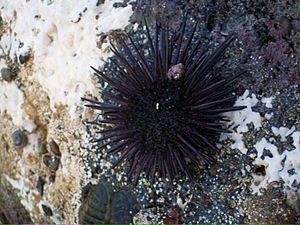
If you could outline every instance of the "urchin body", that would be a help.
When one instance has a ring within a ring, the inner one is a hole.
[[[235,97],[232,93],[231,83],[243,73],[228,78],[223,77],[221,67],[215,66],[220,60],[229,44],[235,39],[230,35],[219,47],[210,54],[203,47],[200,41],[193,40],[197,26],[197,22],[188,36],[185,36],[185,30],[187,17],[186,15],[179,31],[171,35],[167,24],[160,24],[156,23],[154,35],[151,36],[148,25],[145,20],[146,33],[148,41],[147,46],[142,50],[129,35],[127,41],[121,39],[122,51],[112,44],[112,50],[118,60],[112,59],[116,67],[115,71],[110,71],[111,76],[93,68],[100,77],[110,85],[111,90],[102,92],[103,99],[108,99],[108,103],[85,99],[91,103],[87,106],[100,110],[102,119],[94,120],[94,124],[110,123],[112,126],[101,131],[102,136],[94,141],[106,141],[103,145],[98,147],[112,146],[108,149],[109,153],[121,152],[121,155],[116,165],[125,160],[130,162],[128,173],[130,179],[133,175],[137,180],[141,172],[145,172],[147,176],[153,179],[156,175],[172,179],[181,173],[185,174],[188,178],[192,177],[188,168],[187,161],[198,166],[200,161],[208,163],[212,161],[214,153],[217,149],[214,142],[219,133],[226,132],[222,124],[225,119],[222,113],[230,111],[240,110],[245,107],[232,106]]]

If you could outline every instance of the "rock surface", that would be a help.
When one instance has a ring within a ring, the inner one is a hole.
[[[5,223],[79,223],[79,209],[83,203],[84,187],[89,183],[96,185],[104,178],[117,189],[126,187],[136,194],[141,210],[135,216],[134,222],[162,223],[167,218],[186,223],[299,223],[300,169],[300,41],[300,2],[291,0],[270,2],[257,0],[221,1],[205,0],[185,1],[151,0],[133,1],[82,1],[75,4],[74,0],[60,1],[44,1],[40,0],[18,1],[3,0],[0,4],[0,125],[0,202],[9,202],[7,210],[0,209],[0,222]],[[229,33],[234,32],[239,37],[226,54],[226,70],[233,74],[241,68],[250,72],[241,78],[235,88],[237,96],[236,104],[248,106],[243,112],[226,115],[232,120],[227,125],[233,134],[228,135],[222,134],[220,138],[220,151],[215,165],[192,168],[195,182],[191,183],[184,178],[172,181],[158,179],[153,185],[142,176],[136,187],[130,186],[126,176],[126,163],[116,168],[111,167],[117,157],[108,155],[105,149],[99,149],[89,141],[98,129],[87,123],[95,118],[96,112],[84,107],[79,97],[93,97],[100,99],[99,89],[105,88],[106,84],[94,77],[88,67],[93,66],[109,69],[111,65],[107,58],[113,55],[109,50],[109,42],[124,32],[137,32],[142,40],[144,32],[140,25],[145,14],[151,23],[157,15],[166,20],[172,18],[170,28],[177,30],[183,11],[188,9],[191,14],[191,22],[200,17],[199,37],[213,47],[224,40]],[[26,135],[25,139],[13,135],[17,131],[22,131]],[[10,209],[17,207],[20,214],[16,215]],[[170,215],[174,208],[178,213]]]

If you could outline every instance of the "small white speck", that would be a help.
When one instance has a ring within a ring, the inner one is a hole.
[[[185,205],[183,203],[182,199],[178,196],[177,199],[177,204],[183,211],[185,207]]]
[[[156,103],[156,110],[160,109],[159,108],[159,103]]]

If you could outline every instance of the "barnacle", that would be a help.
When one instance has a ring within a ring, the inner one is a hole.
[[[135,40],[133,36],[119,37],[121,47],[117,48],[113,43],[111,49],[115,57],[110,59],[116,68],[108,73],[92,68],[100,78],[109,84],[110,90],[102,90],[103,101],[82,98],[88,102],[87,106],[100,111],[100,117],[91,123],[96,125],[111,124],[111,126],[98,132],[103,136],[92,140],[99,143],[100,149],[109,146],[108,153],[122,153],[115,165],[123,161],[130,162],[128,173],[129,178],[134,177],[136,181],[142,171],[153,180],[156,175],[172,179],[183,172],[190,179],[192,176],[188,167],[188,162],[198,166],[200,162],[209,163],[213,161],[214,155],[218,150],[215,144],[216,137],[223,132],[227,132],[223,125],[227,118],[221,113],[243,109],[243,106],[232,106],[236,96],[232,94],[232,82],[241,76],[244,72],[231,76],[223,76],[222,67],[217,65],[228,47],[235,38],[232,34],[210,54],[201,41],[194,38],[198,24],[197,20],[189,33],[186,32],[188,15],[186,14],[178,32],[172,32],[167,23],[156,21],[153,33],[145,18],[145,33],[147,37],[147,44],[142,47]]]
[[[12,137],[12,141],[15,147],[17,148],[21,148],[25,147],[28,143],[28,138],[26,134],[23,130],[15,130],[17,131],[13,132]]]

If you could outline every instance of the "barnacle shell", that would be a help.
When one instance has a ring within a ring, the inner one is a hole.
[[[103,182],[91,187],[86,196],[79,210],[79,223],[83,224],[84,223],[102,224],[107,223],[132,223],[132,217],[138,212],[139,208],[135,195],[127,188],[123,188],[114,192],[110,183],[106,182]]]
[[[13,143],[16,148],[22,148],[26,146],[28,142],[28,140],[27,136],[24,131],[20,130],[16,130],[12,135],[12,139]]]

